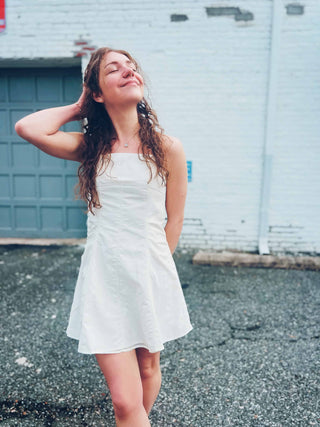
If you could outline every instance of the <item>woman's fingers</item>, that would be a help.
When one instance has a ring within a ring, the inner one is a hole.
[[[86,88],[85,84],[83,82],[83,89],[81,94],[77,102],[77,105],[78,103],[81,107],[85,98],[87,89]]]
[[[78,118],[79,120],[82,119],[82,113],[84,100],[86,96],[86,92],[87,90],[85,85],[83,82],[83,89],[81,94],[78,100],[75,104],[79,107],[79,113]]]

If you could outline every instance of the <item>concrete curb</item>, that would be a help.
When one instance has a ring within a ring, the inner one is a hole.
[[[305,256],[261,255],[248,253],[226,252],[228,251],[218,252],[209,252],[200,250],[192,258],[192,264],[203,265],[230,266],[237,267],[254,267],[271,268],[288,269],[307,270],[320,271],[320,256]],[[86,238],[68,238],[62,239],[26,238],[0,238],[0,245],[23,245],[46,246],[83,246],[86,242]]]
[[[52,239],[46,238],[48,239],[42,238],[0,238],[0,245],[33,245],[37,246],[66,245],[76,246],[77,245],[84,245],[87,240],[84,238],[74,238],[56,239],[52,238]]]
[[[193,264],[204,265],[229,266],[238,267],[242,266],[245,267],[254,267],[273,268],[286,269],[309,270],[320,271],[320,257],[316,256],[286,256],[264,255],[245,253],[223,252],[222,253],[208,252],[200,250],[193,256],[192,261]]]

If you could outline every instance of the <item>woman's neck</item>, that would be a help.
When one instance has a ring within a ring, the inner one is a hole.
[[[121,145],[125,143],[130,140],[135,140],[138,134],[140,127],[137,110],[135,105],[134,109],[132,108],[125,110],[109,110],[108,108],[108,113],[112,121],[113,125],[115,129],[117,138]]]

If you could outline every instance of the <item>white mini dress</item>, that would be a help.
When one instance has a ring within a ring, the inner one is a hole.
[[[108,353],[117,353],[131,350],[138,347],[144,347],[152,353],[163,350],[165,342],[184,336],[193,329],[190,320],[183,292],[174,261],[167,242],[164,228],[166,216],[165,202],[166,186],[156,174],[156,166],[152,163],[153,179],[148,183],[150,171],[141,153],[111,153],[111,162],[97,175],[96,182],[101,208],[94,210],[94,215],[88,211],[87,222],[87,239],[81,262],[66,333],[71,338],[78,340],[78,352],[87,354]]]

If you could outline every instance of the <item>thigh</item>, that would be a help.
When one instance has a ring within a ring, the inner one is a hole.
[[[110,391],[112,400],[114,404],[125,405],[133,405],[143,401],[143,391],[139,367],[135,350],[136,349],[126,352],[107,354],[95,354],[98,363],[104,375]]]
[[[160,369],[160,351],[155,353],[150,353],[149,350],[145,349],[146,348],[138,347],[140,348],[136,348],[136,352],[140,371],[142,373],[146,371],[153,371],[159,369]]]

